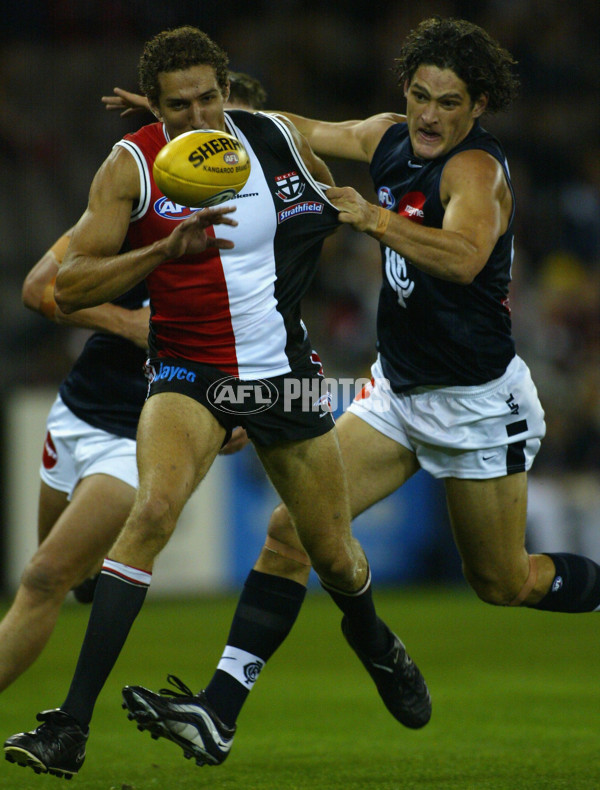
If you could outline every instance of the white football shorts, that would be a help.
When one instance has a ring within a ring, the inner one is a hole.
[[[443,387],[418,387],[407,393],[395,394],[384,377],[379,357],[371,368],[372,379],[347,409],[382,433],[414,452],[422,468],[437,478],[486,479],[529,470],[538,451],[545,432],[544,413],[528,367],[520,357],[514,356],[502,376],[483,385]]]
[[[138,487],[138,477],[136,459],[136,442],[130,439],[114,435],[90,425],[76,416],[64,403],[59,395],[52,406],[47,419],[47,432],[44,444],[40,474],[43,481],[52,488],[67,493],[69,501],[77,485],[82,478],[95,474],[106,474],[121,480],[134,488]]]

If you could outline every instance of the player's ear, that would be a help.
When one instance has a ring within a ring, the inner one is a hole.
[[[488,105],[489,97],[487,93],[482,93],[473,103],[473,117],[476,118],[480,117],[485,111]]]
[[[226,89],[221,91],[223,98],[223,103],[225,104],[228,102],[230,94],[231,88],[231,84],[228,80]]]
[[[154,104],[151,100],[147,100],[149,101],[149,106],[150,110],[155,117],[156,117],[158,121],[163,121],[163,118],[160,112],[158,105]]]

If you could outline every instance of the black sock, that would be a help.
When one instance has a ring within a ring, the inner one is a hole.
[[[73,717],[85,730],[89,724],[96,700],[118,657],[134,621],[143,604],[148,589],[150,574],[110,561],[110,568],[103,569],[97,584],[87,629],[70,689],[61,709]]]
[[[207,698],[221,720],[232,727],[261,669],[285,639],[294,624],[305,596],[306,588],[301,584],[285,578],[252,570],[247,578],[234,615],[224,654],[219,666],[231,666],[231,673],[218,667],[205,691]],[[248,654],[245,664],[243,654]],[[232,653],[242,661],[241,665]]]
[[[548,592],[537,604],[532,604],[530,608],[550,611],[576,613],[592,611],[600,607],[600,566],[588,558],[578,555],[566,553],[546,553],[554,562],[556,574]]]
[[[352,642],[360,651],[371,657],[383,656],[388,650],[390,646],[389,632],[384,623],[378,618],[372,597],[371,575],[369,570],[367,580],[361,589],[353,593],[347,593],[327,585],[321,581],[323,588],[327,591],[346,618]]]

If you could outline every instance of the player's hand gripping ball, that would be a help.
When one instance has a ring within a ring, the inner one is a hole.
[[[154,181],[164,195],[179,205],[194,208],[198,208],[216,205],[233,198],[245,185],[250,174],[250,160],[247,152],[242,143],[235,137],[225,132],[217,130],[200,130],[184,133],[174,138],[161,149],[156,157],[153,168]]]

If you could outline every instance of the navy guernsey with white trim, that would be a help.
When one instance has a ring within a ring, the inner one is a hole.
[[[437,278],[418,269],[409,260],[382,244],[383,285],[380,294],[377,323],[378,345],[384,373],[395,392],[407,391],[419,386],[458,386],[483,384],[502,375],[515,353],[508,300],[513,249],[514,195],[504,152],[499,142],[476,122],[467,137],[447,154],[431,160],[422,160],[414,157],[406,123],[394,124],[383,136],[372,159],[370,170],[380,205],[428,227],[441,228],[445,212],[440,199],[440,182],[444,166],[455,154],[472,149],[484,150],[500,161],[513,197],[513,206],[507,230],[498,240],[485,266],[470,285],[461,285]]]
[[[135,440],[138,421],[147,391],[147,382],[144,375],[144,363],[148,352],[130,341],[116,334],[95,332],[87,341],[79,357],[59,388],[60,396],[68,408],[78,417],[94,427],[115,435]],[[148,299],[146,285],[142,282],[112,302],[126,309],[134,310],[146,305]]]

